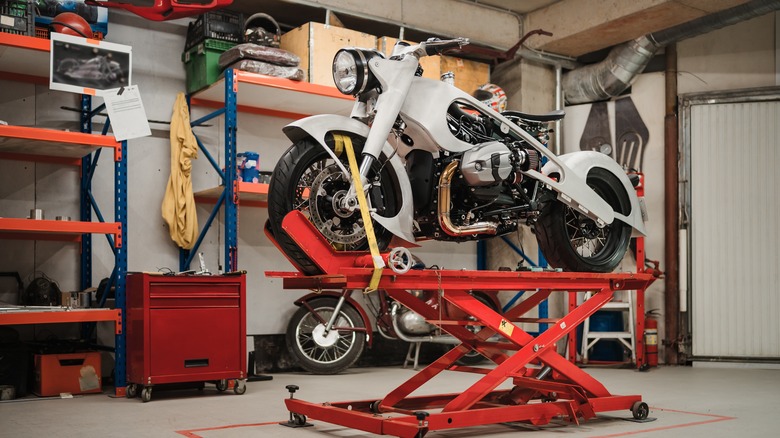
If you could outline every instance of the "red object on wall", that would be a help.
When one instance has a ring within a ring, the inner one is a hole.
[[[87,0],[85,4],[113,8],[117,8],[126,10],[147,19],[155,21],[164,21],[188,17],[202,14],[211,10],[222,8],[231,5],[234,0],[214,0],[211,2],[188,2],[181,2],[174,0],[155,0],[153,5],[145,6],[134,5],[125,0]]]
[[[246,288],[245,275],[226,276],[168,276],[144,274],[128,274],[127,279],[127,315],[126,322],[127,344],[127,382],[145,388],[160,384],[187,382],[199,382],[246,378]]]
[[[89,393],[102,393],[102,383],[100,375],[101,367],[101,358],[99,352],[85,352],[82,353],[34,355],[35,370],[35,384],[34,393],[40,396],[56,396],[62,393],[80,394]]]

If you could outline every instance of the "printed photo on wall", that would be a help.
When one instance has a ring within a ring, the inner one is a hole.
[[[132,84],[131,77],[132,47],[118,44],[72,36],[54,32],[51,35],[50,80],[50,89],[100,96],[110,90],[114,90]]]

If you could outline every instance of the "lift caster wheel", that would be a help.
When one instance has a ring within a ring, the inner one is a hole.
[[[636,401],[631,408],[631,411],[634,419],[639,420],[644,420],[648,418],[649,412],[649,407],[646,402]]]
[[[380,408],[380,406],[381,400],[377,400],[369,404],[369,409],[371,413],[377,414],[381,413]]]
[[[226,379],[221,379],[223,380],[219,380],[215,383],[217,391],[222,392],[226,391],[228,387],[228,383]]]
[[[152,392],[152,388],[150,387],[144,387],[142,391],[141,392],[141,398],[142,402],[146,403],[150,401],[151,399]]]
[[[126,388],[126,397],[131,399],[136,397],[138,394],[138,390],[136,385],[134,384],[128,384]]]
[[[235,381],[233,389],[234,393],[238,395],[242,395],[247,392],[246,391],[247,389],[245,380],[241,379]]]
[[[305,415],[296,413],[292,413],[292,422],[297,426],[304,426],[306,423],[307,418]]]

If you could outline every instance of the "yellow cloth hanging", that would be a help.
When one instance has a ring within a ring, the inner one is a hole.
[[[189,110],[184,93],[178,93],[174,106],[170,131],[171,153],[171,171],[162,205],[162,216],[168,226],[171,238],[178,246],[184,249],[192,249],[198,236],[198,224],[191,179],[192,159],[197,159],[198,146],[190,125]]]

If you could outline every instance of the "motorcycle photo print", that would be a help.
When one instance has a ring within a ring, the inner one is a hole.
[[[109,90],[114,90],[131,84],[131,47],[123,45],[94,40],[52,32],[51,40],[50,88],[54,90],[100,95]]]

